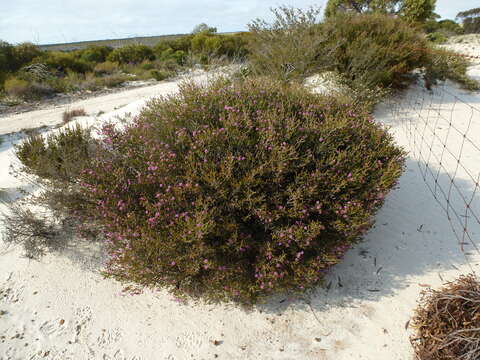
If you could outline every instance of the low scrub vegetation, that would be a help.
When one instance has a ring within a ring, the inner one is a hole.
[[[17,148],[16,153],[18,158],[24,166],[23,171],[28,174],[32,174],[49,181],[59,181],[69,185],[75,182],[78,178],[80,172],[89,162],[94,146],[93,140],[88,129],[84,129],[77,125],[72,127],[68,126],[45,137],[40,134],[34,133],[28,136]]]
[[[283,7],[275,11],[272,24],[258,19],[250,25],[250,34],[217,35],[215,28],[201,25],[190,35],[162,42],[151,48],[141,45],[130,45],[117,49],[95,47],[72,53],[45,53],[33,59],[32,64],[17,71],[18,79],[9,85],[20,90],[41,81],[54,88],[74,89],[79,87],[90,89],[118,84],[129,78],[161,80],[194,63],[212,64],[212,59],[243,57],[248,54],[249,64],[238,71],[234,79],[218,78],[207,85],[183,84],[175,95],[152,100],[140,114],[120,128],[112,124],[104,126],[94,138],[88,129],[65,127],[46,136],[32,135],[15,148],[25,174],[38,177],[45,190],[36,202],[53,212],[60,221],[88,224],[89,232],[102,231],[110,259],[104,273],[134,288],[162,287],[179,296],[201,297],[207,300],[234,300],[250,304],[277,291],[303,291],[321,283],[325,272],[340,260],[347,249],[360,240],[373,223],[373,216],[397,181],[403,169],[404,154],[384,128],[374,122],[370,114],[372,106],[389,90],[404,88],[421,74],[431,83],[449,78],[473,89],[476,83],[466,76],[467,63],[448,52],[434,50],[421,29],[400,19],[382,14],[336,14],[320,23],[316,8],[303,11]],[[327,72],[346,89],[327,96],[312,93],[301,84],[308,75]],[[28,240],[28,247],[34,249],[33,240]],[[74,115],[65,114],[66,122]],[[11,228],[9,238],[15,239]]]
[[[379,102],[380,97],[372,99],[372,92],[383,96],[387,90],[404,88],[414,80],[413,70],[423,70],[431,83],[439,80],[450,79],[458,82],[468,89],[478,88],[478,82],[468,78],[466,72],[468,62],[453,53],[443,52],[433,48],[426,38],[420,27],[405,22],[401,19],[377,13],[371,14],[340,13],[321,22],[317,18],[318,12],[314,9],[304,11],[287,8],[280,8],[274,12],[274,21],[270,23],[261,20],[257,20],[250,24],[251,37],[250,48],[250,66],[254,73],[271,76],[285,81],[302,80],[312,74],[329,71],[337,73],[359,101]]]
[[[77,211],[81,207],[85,215],[104,229],[111,261],[104,274],[135,286],[163,286],[180,296],[201,296],[209,300],[230,299],[249,302],[277,291],[290,289],[300,291],[318,284],[328,268],[337,263],[347,249],[361,238],[372,224],[372,217],[387,193],[395,184],[402,170],[403,152],[395,146],[386,131],[374,123],[367,112],[337,99],[311,94],[302,87],[262,78],[237,82],[221,79],[205,88],[186,83],[174,97],[152,101],[133,124],[120,132],[110,125],[103,128],[103,138],[93,155],[81,129],[67,130],[46,140],[33,136],[17,148],[19,159],[33,174],[76,185],[77,203],[70,197],[63,207]],[[85,160],[82,172],[76,159],[73,170],[67,167],[72,158]]]
[[[174,40],[162,40],[154,47],[138,44],[132,44],[114,49],[110,47],[93,45],[83,49],[69,52],[53,51],[42,51],[35,45],[27,43],[14,46],[0,41],[0,100],[3,95],[22,100],[34,100],[57,93],[99,89],[118,86],[129,80],[162,80],[172,77],[197,63],[207,65],[220,59],[237,60],[244,59],[246,55],[246,35],[241,33],[232,35],[219,35],[210,30],[182,36]]]
[[[260,19],[254,20],[249,26],[251,37],[249,44],[249,63],[252,71],[256,74],[270,76],[285,81],[298,80],[319,72],[326,66],[326,57],[322,50],[323,45],[327,40],[321,30],[319,23],[320,9],[312,8],[305,11],[284,7],[274,10],[275,20],[270,23]]]
[[[439,290],[429,289],[424,291],[412,323],[417,332],[410,338],[416,354],[416,358],[420,360],[444,360],[448,359],[469,360],[475,360],[480,358],[480,283],[474,274],[463,276]]]
[[[142,62],[145,60],[154,60],[155,58],[153,51],[151,48],[145,45],[135,44],[131,44],[114,50],[109,54],[107,60],[112,62],[116,62],[121,64],[125,64],[130,63],[137,64]]]
[[[406,24],[400,19],[378,14],[370,15],[359,15],[341,14],[326,21],[322,26],[323,33],[328,39],[324,46],[324,52],[329,54],[329,69],[340,73],[351,87],[356,88],[366,87],[370,89],[381,88],[400,88],[406,86],[413,70],[424,66],[427,61],[427,43],[422,34],[410,25]]]
[[[480,90],[480,82],[468,76],[467,71],[470,62],[467,58],[460,56],[456,53],[451,51],[439,49],[431,49],[433,56],[429,57],[429,61],[425,68],[425,78],[429,83],[434,84],[439,80],[444,80],[449,79],[454,81],[461,85],[464,88],[468,90]]]
[[[80,116],[86,116],[87,114],[83,108],[78,108],[80,109],[75,109],[67,110],[63,113],[62,118],[64,124],[65,122],[65,124],[69,122],[74,118]]]

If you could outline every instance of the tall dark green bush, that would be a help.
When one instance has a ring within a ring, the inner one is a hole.
[[[0,72],[6,73],[14,70],[14,47],[10,44],[6,42],[0,40]]]
[[[364,13],[371,13],[388,14],[392,16],[399,16],[408,22],[423,22],[433,17],[436,4],[436,0],[328,0],[325,10],[325,17],[331,17],[343,12]]]
[[[103,46],[93,45],[95,46],[90,46],[83,50],[80,55],[80,58],[85,61],[88,62],[100,63],[105,62],[108,56],[113,50],[113,48],[108,46]]]
[[[13,69],[13,53],[14,49],[12,45],[6,42],[0,40],[0,88],[1,88],[8,75]]]
[[[54,51],[52,52],[48,52],[43,56],[41,58],[37,58],[36,61],[46,64],[49,68],[65,73],[68,71],[70,71],[83,74],[87,72],[92,70],[92,65],[80,59],[73,53],[59,52]]]
[[[24,66],[28,64],[34,59],[42,55],[42,52],[39,47],[34,44],[26,42],[27,43],[22,43],[15,46],[13,50],[13,54],[15,59],[15,70],[17,70]]]
[[[152,48],[145,45],[137,44],[131,44],[118,48],[114,50],[108,55],[107,60],[113,62],[117,62],[122,64],[133,63],[137,64],[142,62],[145,60],[154,60],[155,57]]]
[[[321,282],[324,271],[339,261],[343,253],[370,228],[373,215],[397,180],[402,170],[403,152],[394,145],[388,133],[373,121],[367,113],[335,99],[312,94],[300,86],[289,86],[267,79],[257,79],[236,83],[221,79],[206,87],[184,83],[178,95],[150,102],[133,124],[120,131],[109,125],[103,129],[103,143],[91,165],[80,176],[85,195],[98,208],[92,213],[105,229],[110,257],[106,275],[137,286],[165,286],[178,295],[202,296],[207,299],[233,298],[245,302],[285,289],[303,290]]]
[[[411,72],[415,69],[424,67],[428,61],[428,46],[423,34],[415,28],[399,19],[379,14],[367,15],[341,14],[326,20],[322,27],[323,36],[328,40],[319,51],[328,54],[329,62],[328,68],[342,74],[351,87],[367,87],[371,89],[378,87],[387,88],[397,88],[405,86],[408,82]]]

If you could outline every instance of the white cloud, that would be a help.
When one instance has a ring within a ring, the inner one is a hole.
[[[269,8],[289,3],[296,7],[304,8],[311,5],[323,5],[327,0],[229,0],[178,0],[174,2],[169,0],[5,0],[0,2],[0,39],[15,43],[23,41],[33,41],[39,43],[49,43],[148,35],[155,35],[190,32],[197,23],[205,22],[216,27],[221,31],[233,31],[244,30],[248,22],[257,17],[268,17],[270,13]],[[437,12],[444,17],[452,18],[460,11],[478,6],[478,0],[437,0]]]
[[[270,7],[279,5],[277,1],[263,0],[234,0],[230,1],[218,0],[179,0],[175,2],[168,0],[92,0],[74,1],[70,0],[15,0],[0,2],[0,38],[13,43],[24,41],[34,41],[42,43],[48,43],[133,36],[146,35],[154,35],[190,32],[197,23],[205,22],[216,27],[221,31],[234,31],[246,29],[246,24],[252,19],[259,16],[263,17],[268,16]],[[312,0],[295,0],[295,7],[305,7],[320,2]]]
[[[480,7],[479,0],[437,0],[436,12],[442,16],[442,18],[454,19],[457,14],[462,11],[478,7]]]

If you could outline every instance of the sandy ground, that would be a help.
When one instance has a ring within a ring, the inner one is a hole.
[[[60,253],[50,254],[38,261],[23,259],[21,249],[0,246],[0,360],[32,359],[172,360],[195,359],[260,359],[405,360],[413,357],[409,340],[411,330],[406,328],[421,290],[427,285],[436,286],[479,267],[480,258],[475,254],[467,256],[462,253],[444,213],[427,189],[419,171],[418,153],[412,152],[408,157],[406,170],[400,180],[398,188],[391,192],[376,217],[376,226],[367,234],[365,241],[348,252],[344,261],[333,269],[326,280],[328,286],[302,298],[279,296],[253,309],[244,309],[232,304],[214,305],[180,303],[163,291],[148,291],[138,296],[124,296],[120,285],[114,281],[103,279],[100,274],[102,259],[101,249],[76,242]],[[174,92],[178,86],[175,82],[87,100],[75,105],[94,115],[100,110],[108,112],[102,116],[77,119],[80,123],[97,123],[129,113],[135,115],[150,96]],[[15,132],[23,128],[60,124],[63,108],[54,108],[0,120],[0,134]],[[20,135],[14,133],[3,137],[5,142],[0,147],[0,186],[12,195],[21,184],[7,173],[12,160],[12,144],[19,141]],[[462,164],[473,173],[480,173],[478,157],[468,153],[468,147],[462,150],[462,136],[447,135],[447,126],[437,119],[433,126],[442,139],[444,135],[453,153],[463,153]],[[391,126],[390,130],[399,144],[408,148],[412,140],[404,123],[392,116],[388,104],[377,108],[376,120]],[[448,173],[455,173],[463,191],[473,194],[473,183],[463,171],[455,171],[455,160],[445,158],[438,180],[446,186],[448,182]],[[433,106],[446,117],[452,114],[453,100],[434,98],[423,114],[428,117]],[[466,130],[470,121],[468,107],[457,106],[452,119],[458,127]],[[447,89],[469,103],[480,106],[480,94],[467,93],[450,84]],[[480,118],[468,133],[480,145]],[[423,143],[441,152],[441,144],[426,136]],[[408,111],[401,114],[411,124],[417,122],[417,115]],[[414,88],[407,94],[419,99],[426,93],[419,88]],[[470,224],[470,231],[478,237],[480,229]],[[452,204],[460,205],[459,199],[452,196]],[[478,207],[478,194],[474,194],[473,203]],[[117,106],[130,104],[113,111]]]

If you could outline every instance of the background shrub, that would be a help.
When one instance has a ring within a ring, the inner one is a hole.
[[[152,49],[146,45],[136,44],[131,44],[118,48],[114,50],[108,55],[107,60],[113,62],[117,62],[121,64],[132,63],[140,63],[146,60],[154,60],[155,57]]]
[[[171,73],[165,71],[157,70],[151,70],[150,73],[151,77],[158,81],[162,81],[171,76]]]
[[[67,123],[71,121],[74,117],[82,116],[86,116],[87,114],[83,108],[80,108],[76,109],[66,110],[62,115],[62,119],[63,123]]]
[[[328,55],[330,70],[336,71],[341,74],[352,88],[366,87],[372,89],[377,87],[388,88],[400,88],[408,84],[411,72],[415,69],[424,67],[428,61],[427,44],[423,34],[411,25],[404,22],[401,19],[379,14],[366,15],[340,14],[334,17],[328,18],[322,26],[322,32],[328,41],[321,50]]]
[[[6,79],[4,86],[5,90],[8,95],[20,98],[26,98],[30,96],[31,94],[31,89],[30,84],[28,81],[16,78],[11,78],[7,80]]]
[[[425,67],[425,78],[429,84],[435,84],[438,79],[442,81],[448,79],[455,81],[460,84],[464,88],[470,90],[476,90],[480,89],[480,82],[471,78],[467,75],[468,66],[470,65],[470,61],[464,57],[454,52],[437,48],[429,50],[429,55],[428,62]]]
[[[71,71],[77,73],[85,73],[92,70],[92,65],[76,57],[74,53],[56,52],[47,52],[43,58],[39,59],[39,62],[43,62],[52,69],[54,69],[66,73],[67,71]]]
[[[99,63],[105,62],[108,56],[113,50],[114,49],[108,46],[98,46],[93,45],[95,46],[90,46],[85,49],[81,52],[80,59],[86,62],[90,62]]]
[[[120,86],[121,85],[127,81],[131,79],[131,77],[125,74],[113,74],[97,79],[98,83],[103,87],[107,87],[107,88]]]
[[[99,205],[94,214],[104,228],[111,258],[105,275],[142,286],[167,286],[176,294],[201,295],[208,299],[234,298],[246,302],[282,289],[302,290],[318,283],[326,269],[338,262],[344,252],[371,226],[373,214],[401,173],[403,154],[393,143],[391,137],[365,113],[338,100],[308,93],[302,86],[287,86],[264,78],[237,83],[221,79],[205,88],[185,83],[177,96],[152,101],[136,120],[122,132],[109,125],[103,129],[103,142],[91,166],[81,173],[80,179],[90,203]]]
[[[432,42],[438,44],[442,44],[446,42],[447,40],[447,38],[443,33],[439,32],[432,32],[434,33],[430,33],[427,35],[427,39]]]
[[[277,79],[288,81],[295,79],[302,79],[321,70],[326,64],[326,55],[322,50],[322,45],[326,40],[321,31],[318,18],[321,10],[313,8],[306,11],[285,7],[273,10],[274,21],[270,23],[262,19],[258,19],[249,24],[250,35],[248,44],[249,62],[253,73],[271,76]]]
[[[14,47],[10,44],[4,41],[0,41],[0,71],[4,73],[6,73],[10,72],[14,70]]]
[[[35,81],[29,81],[21,78],[13,77],[5,81],[4,87],[7,94],[13,97],[26,100],[31,100],[36,99],[54,94],[56,91],[49,85],[45,83],[39,83]]]
[[[30,135],[16,147],[16,155],[24,166],[24,172],[52,181],[70,184],[76,182],[82,169],[88,165],[95,147],[89,130],[77,126],[62,128],[56,132],[49,134],[45,139],[42,135],[34,133]]]
[[[115,72],[119,71],[119,64],[114,62],[108,61],[95,65],[94,71],[95,75],[100,76],[106,75],[108,74],[112,74]]]
[[[34,59],[42,55],[43,53],[38,46],[31,43],[25,42],[27,43],[22,43],[15,46],[13,50],[13,55],[15,58],[15,69],[19,69],[29,63]]]

